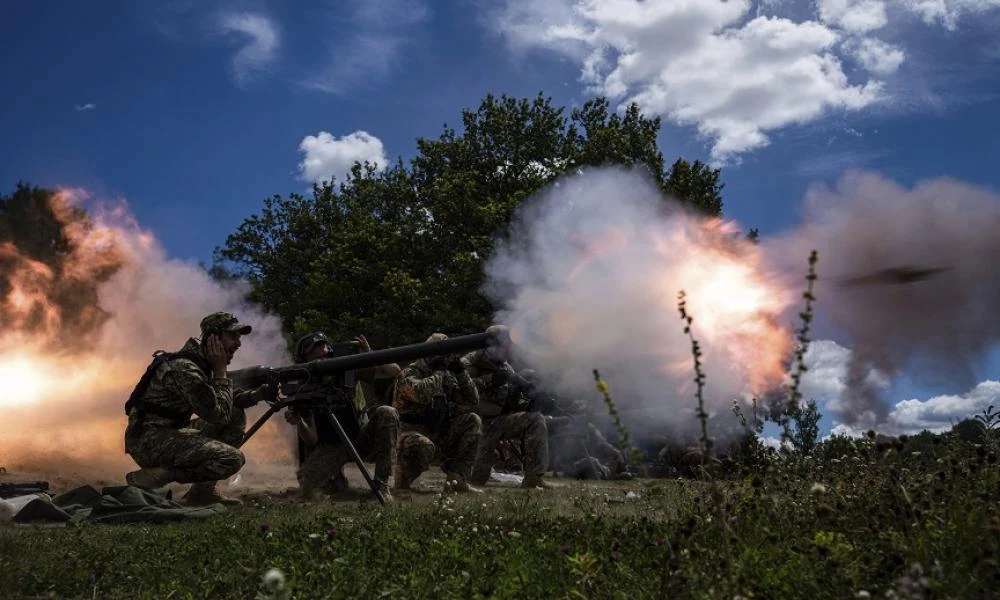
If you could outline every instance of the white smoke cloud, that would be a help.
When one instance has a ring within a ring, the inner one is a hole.
[[[689,214],[675,201],[664,197],[647,178],[623,169],[588,169],[581,174],[564,177],[525,203],[516,218],[512,239],[499,244],[486,269],[489,280],[487,291],[501,308],[495,319],[510,326],[520,359],[538,371],[541,384],[560,395],[598,400],[592,369],[599,369],[634,436],[650,438],[669,432],[684,435],[697,429],[692,350],[677,308],[678,291],[685,290],[708,379],[705,397],[715,436],[739,424],[730,411],[732,400],[743,399],[755,377],[777,367],[788,339],[770,319],[786,307],[793,296],[754,282],[756,277],[766,281],[767,273],[754,265],[755,246],[726,232],[719,232],[719,223]]]

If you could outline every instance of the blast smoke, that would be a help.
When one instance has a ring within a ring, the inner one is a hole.
[[[198,325],[203,315],[220,310],[234,312],[242,321],[255,326],[229,368],[261,364],[283,364],[290,362],[279,320],[245,301],[246,288],[217,282],[196,265],[168,258],[153,235],[139,227],[123,202],[115,205],[96,205],[85,220],[77,210],[73,219],[61,219],[67,249],[50,260],[43,275],[27,282],[15,265],[37,267],[39,263],[10,243],[5,248],[4,324],[21,324],[0,333],[0,374],[5,418],[0,421],[0,463],[11,469],[57,474],[86,473],[86,478],[120,482],[125,472],[136,467],[124,451],[125,401],[156,350],[178,350],[189,336],[199,336]],[[273,419],[245,447],[249,462],[293,461],[291,429]],[[68,286],[94,293],[78,297],[89,303],[74,303],[54,293]],[[52,198],[55,208],[79,202],[63,191]],[[25,315],[45,315],[45,320],[14,320],[13,305],[22,307]],[[93,277],[96,256],[115,257],[113,262],[105,262],[101,277]],[[264,411],[259,406],[250,413],[250,419]],[[79,316],[101,314],[87,322]],[[81,323],[90,323],[91,327],[80,329]]]
[[[846,388],[839,400],[827,405],[847,425],[884,422],[890,406],[880,395],[884,388],[872,374],[892,378],[905,371],[923,384],[969,389],[975,385],[975,372],[1000,339],[1000,320],[995,316],[1000,303],[1000,282],[995,265],[1000,252],[1000,194],[948,178],[926,180],[908,189],[875,173],[850,171],[833,187],[815,185],[806,196],[803,224],[786,234],[762,241],[771,262],[787,271],[813,248],[819,251],[816,311],[847,337],[852,352],[847,367]]]
[[[566,176],[526,201],[514,218],[509,239],[500,242],[486,268],[488,283],[486,290],[499,308],[495,320],[510,326],[519,361],[537,370],[541,384],[556,394],[600,402],[592,372],[596,367],[608,383],[625,422],[635,439],[698,442],[692,349],[677,308],[678,292],[685,290],[687,309],[694,317],[693,332],[701,344],[707,384],[704,395],[710,418],[710,431],[720,448],[738,431],[738,420],[730,413],[733,400],[743,401],[781,385],[794,339],[779,323],[778,318],[797,298],[797,293],[770,283],[776,278],[761,260],[759,247],[746,239],[733,224],[691,214],[678,202],[663,195],[649,179],[634,171],[604,167]],[[799,269],[804,276],[805,256]]]

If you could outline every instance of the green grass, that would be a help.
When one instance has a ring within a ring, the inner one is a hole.
[[[946,436],[924,436],[886,454],[877,452],[871,440],[825,442],[811,458],[772,459],[765,469],[719,481],[654,480],[597,484],[573,482],[561,489],[536,491],[491,487],[487,495],[419,495],[383,508],[373,502],[300,504],[268,498],[206,521],[164,525],[92,525],[72,528],[0,527],[0,572],[4,573],[3,597],[192,598],[212,597],[377,598],[852,598],[865,591],[873,597],[979,598],[992,596],[1000,585],[1000,471],[994,451]],[[275,594],[261,586],[262,575],[273,567],[285,575],[284,589]]]

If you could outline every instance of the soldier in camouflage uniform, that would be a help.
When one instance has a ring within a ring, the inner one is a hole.
[[[126,475],[128,484],[148,488],[159,488],[171,482],[193,483],[183,500],[190,505],[203,505],[217,502],[236,503],[240,501],[222,496],[216,489],[217,481],[233,476],[245,463],[245,457],[238,447],[242,441],[246,424],[245,410],[263,400],[263,389],[235,392],[231,380],[227,378],[226,368],[241,345],[241,336],[249,334],[253,327],[240,323],[232,313],[219,312],[206,316],[201,322],[201,340],[191,337],[178,353],[158,353],[126,405],[128,423],[125,433],[125,450],[141,468]]]
[[[297,477],[303,495],[311,498],[318,490],[333,494],[347,489],[348,484],[342,467],[354,459],[342,443],[328,414],[332,409],[361,458],[375,462],[374,479],[386,500],[391,501],[388,483],[397,459],[397,442],[400,426],[399,414],[393,407],[379,402],[377,396],[366,397],[359,384],[353,389],[340,389],[336,377],[328,376],[297,389],[291,398],[302,400],[304,408],[297,408],[294,403],[286,409],[285,420],[296,426],[299,439],[300,461]],[[326,357],[331,351],[329,340],[323,332],[315,332],[301,337],[296,348],[296,362],[304,363]],[[353,343],[362,353],[372,350],[364,336],[358,336]],[[369,374],[373,381],[384,381],[384,377],[374,378],[393,370],[373,368]],[[320,401],[311,404],[310,399]]]
[[[483,434],[472,474],[472,483],[481,485],[488,481],[493,466],[499,461],[498,446],[504,440],[518,441],[522,444],[524,477],[522,487],[551,487],[543,478],[548,466],[548,437],[545,419],[539,412],[526,410],[527,402],[520,392],[524,386],[518,386],[515,380],[523,381],[507,361],[510,349],[509,329],[501,325],[488,327],[487,332],[496,336],[502,343],[469,353],[463,357],[462,361],[476,385],[480,398],[477,412],[483,420]]]
[[[628,472],[624,454],[610,442],[594,423],[594,412],[581,400],[570,401],[547,393],[536,393],[536,409],[543,415],[547,426],[549,445],[550,469],[567,477],[582,479],[632,479],[632,474]],[[519,374],[534,388],[545,387],[538,380],[537,373],[531,369],[524,369]]]
[[[482,432],[482,423],[475,411],[479,398],[476,388],[458,356],[443,356],[414,361],[397,376],[393,396],[393,405],[399,412],[402,423],[402,431],[399,442],[399,461],[395,476],[396,490],[407,490],[419,475],[428,469],[436,454],[440,454],[442,470],[446,473],[449,488],[462,492],[480,492],[469,485],[468,481]],[[436,333],[425,340],[429,343],[447,340],[446,334]]]

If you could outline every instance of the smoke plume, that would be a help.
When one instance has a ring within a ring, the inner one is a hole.
[[[48,198],[59,232],[50,232],[65,248],[42,257],[28,245],[11,240],[0,247],[3,270],[0,285],[4,329],[0,333],[0,402],[6,414],[0,422],[0,463],[10,469],[56,474],[85,473],[88,478],[121,482],[125,472],[136,467],[124,451],[124,403],[156,350],[178,350],[189,337],[199,336],[198,324],[205,314],[225,309],[254,326],[230,368],[259,364],[279,364],[289,362],[279,320],[245,301],[245,288],[218,283],[195,264],[169,259],[152,234],[140,228],[123,202],[111,205],[96,204],[88,212],[79,208],[84,198],[79,192],[62,191]],[[292,460],[288,428],[271,422],[246,447],[249,462]]]
[[[746,239],[732,223],[691,214],[679,202],[664,196],[650,180],[633,171],[604,167],[566,176],[525,202],[514,218],[510,238],[499,243],[486,268],[489,283],[486,291],[500,308],[495,319],[510,326],[519,361],[537,370],[541,384],[556,394],[600,401],[591,370],[597,369],[609,384],[624,421],[637,439],[671,439],[698,442],[692,348],[677,308],[679,291],[685,291],[687,309],[694,319],[692,331],[701,345],[703,366],[708,375],[704,396],[712,434],[721,447],[739,426],[731,411],[733,400],[742,403],[784,383],[786,363],[793,348],[793,335],[780,324],[780,316],[798,298],[795,292],[774,283],[781,279],[764,264],[759,247]],[[799,270],[804,276],[805,256]]]
[[[965,390],[975,386],[975,372],[1000,339],[1000,320],[995,316],[1000,303],[1000,285],[995,262],[1000,254],[1000,194],[948,178],[926,180],[908,189],[875,173],[853,172],[844,175],[834,187],[814,186],[806,196],[802,225],[788,233],[763,241],[770,261],[787,272],[814,247],[819,253],[816,312],[846,338],[852,351],[847,367],[846,388],[837,402],[830,405],[845,424],[883,422],[890,408],[873,373],[892,379],[904,371],[923,383]]]

